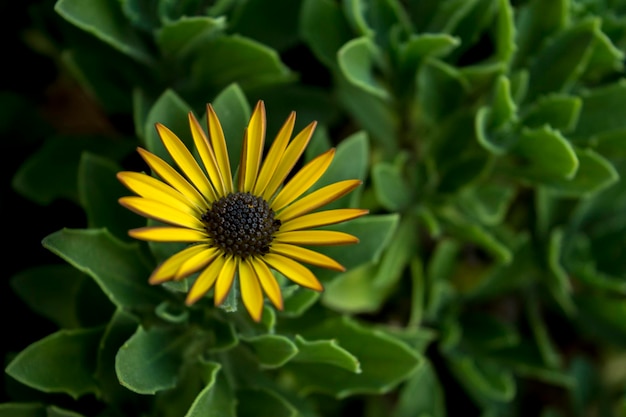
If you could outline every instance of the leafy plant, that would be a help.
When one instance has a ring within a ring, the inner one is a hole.
[[[412,0],[279,0],[169,1],[58,0],[52,9],[45,0],[33,9],[31,46],[46,54],[93,100],[92,105],[104,113],[110,129],[90,131],[90,135],[51,132],[15,173],[12,186],[19,194],[42,206],[68,199],[84,213],[85,223],[44,235],[42,245],[65,262],[46,262],[22,269],[11,280],[13,290],[33,311],[48,318],[58,330],[8,356],[8,383],[20,386],[0,407],[0,416],[59,416],[342,415],[439,417],[449,415],[511,416],[626,416],[622,347],[626,346],[625,306],[626,166],[626,84],[623,65],[626,48],[626,2],[615,0]],[[263,98],[268,108],[268,136],[273,137],[291,110],[297,111],[297,126],[320,122],[302,163],[335,146],[335,160],[313,189],[344,179],[359,178],[363,186],[330,206],[369,208],[370,215],[336,227],[360,238],[358,246],[330,248],[324,251],[347,267],[347,272],[314,271],[325,287],[323,294],[284,284],[285,310],[277,312],[268,304],[258,324],[231,303],[221,310],[207,300],[187,308],[179,297],[186,284],[148,285],[151,271],[178,247],[132,241],[126,231],[146,224],[116,202],[126,192],[114,177],[122,168],[145,169],[133,156],[136,145],[165,155],[153,124],[164,123],[188,144],[187,112],[203,117],[206,102],[212,102],[224,129],[231,161],[238,161],[245,127],[255,101]],[[116,127],[116,117],[130,122]]]

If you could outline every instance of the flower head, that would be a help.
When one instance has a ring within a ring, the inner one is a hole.
[[[187,305],[195,303],[214,287],[214,305],[222,304],[229,292],[237,273],[243,302],[252,318],[259,322],[262,313],[264,292],[277,309],[282,309],[283,303],[280,287],[270,269],[275,269],[292,281],[304,287],[319,291],[323,290],[321,283],[303,263],[343,272],[344,267],[332,258],[302,246],[337,245],[356,243],[359,239],[346,233],[315,228],[356,218],[366,214],[368,210],[347,208],[313,212],[348,193],[360,184],[360,180],[347,180],[328,185],[301,197],[324,173],[330,165],[335,151],[331,149],[315,158],[283,184],[305,149],[317,123],[311,123],[291,140],[295,119],[293,111],[280,130],[263,160],[266,124],[264,102],[258,101],[244,134],[242,153],[236,183],[233,179],[224,135],[218,118],[211,104],[207,105],[208,136],[190,111],[188,118],[193,139],[201,165],[178,137],[164,125],[157,124],[156,129],[166,149],[179,168],[181,173],[157,156],[142,148],[137,148],[140,155],[159,179],[147,174],[127,171],[118,173],[118,179],[138,196],[123,197],[118,201],[129,210],[164,224],[130,230],[129,235],[137,239],[156,242],[184,242],[190,245],[167,259],[156,268],[148,280],[152,284],[182,279],[199,272],[186,298]]]

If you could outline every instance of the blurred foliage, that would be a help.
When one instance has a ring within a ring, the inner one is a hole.
[[[41,108],[10,88],[0,93],[4,114],[0,126],[6,142],[19,138],[30,152],[12,175],[12,190],[39,207],[38,222],[56,224],[54,213],[72,220],[47,235],[30,235],[58,258],[31,259],[11,278],[11,289],[30,310],[48,319],[55,330],[45,335],[23,320],[20,330],[33,332],[28,345],[6,352],[6,390],[0,416],[321,416],[348,415],[408,417],[477,416],[626,416],[626,183],[621,179],[626,173],[626,0],[91,0],[32,1],[18,37],[30,50],[30,71],[40,67],[47,85],[48,102]],[[245,313],[215,309],[209,299],[192,308],[183,307],[178,286],[151,287],[146,280],[155,265],[176,248],[133,242],[125,232],[144,221],[118,207],[117,198],[126,193],[113,175],[122,168],[142,169],[133,149],[139,145],[162,154],[153,125],[161,121],[185,140],[188,111],[203,117],[207,101],[213,104],[222,122],[232,155],[238,155],[251,106],[262,98],[268,109],[268,135],[273,136],[292,109],[297,112],[297,129],[316,119],[319,123],[306,160],[335,145],[338,151],[332,166],[315,187],[348,178],[362,178],[364,186],[336,206],[370,208],[370,216],[340,226],[361,239],[360,245],[326,251],[349,268],[346,273],[316,271],[327,289],[321,296],[303,288],[284,286],[285,310],[277,313],[267,305],[261,323],[253,323]],[[61,213],[52,209],[60,200],[74,208]]]

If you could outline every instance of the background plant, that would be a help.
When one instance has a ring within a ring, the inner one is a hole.
[[[14,26],[15,65],[6,67],[14,79],[22,79],[20,63],[42,75],[16,86],[7,82],[0,99],[5,110],[0,128],[12,187],[2,198],[4,216],[20,230],[12,247],[3,316],[10,340],[6,344],[6,385],[0,416],[110,416],[283,415],[502,416],[626,416],[624,346],[626,342],[625,312],[626,188],[621,178],[626,168],[626,86],[623,66],[626,43],[626,2],[615,0],[454,0],[436,1],[362,0],[242,1],[42,0],[6,13]],[[257,99],[266,100],[270,138],[292,109],[297,112],[297,130],[313,120],[320,121],[306,159],[336,145],[337,157],[317,187],[345,178],[362,178],[364,186],[337,205],[370,208],[371,215],[342,226],[362,239],[358,247],[334,248],[331,254],[350,269],[342,274],[317,271],[327,290],[320,296],[305,289],[285,288],[285,312],[265,308],[263,323],[254,325],[243,312],[229,312],[206,305],[186,310],[175,296],[181,288],[148,286],[149,270],[176,248],[132,242],[125,232],[143,222],[116,204],[125,191],[113,175],[121,169],[142,167],[133,149],[138,145],[162,153],[153,125],[157,120],[185,138],[187,111],[203,116],[205,103],[212,102],[223,123],[233,161],[239,153],[242,130]]]

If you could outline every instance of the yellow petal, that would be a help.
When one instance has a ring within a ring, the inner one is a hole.
[[[126,187],[140,196],[150,199],[160,201],[172,207],[184,212],[194,215],[200,215],[203,213],[198,208],[177,190],[153,177],[142,173],[132,172],[119,172],[117,175],[118,180],[123,183]]]
[[[301,286],[317,291],[323,291],[323,287],[312,272],[310,270],[299,263],[291,259],[271,252],[263,256],[263,260],[273,268],[280,272],[286,277]]]
[[[181,175],[177,172],[169,165],[159,157],[141,148],[136,148],[144,160],[157,175],[170,185],[177,190],[195,204],[199,209],[205,210],[209,207],[202,195]]]
[[[226,257],[222,256],[217,256],[209,265],[197,278],[187,295],[185,303],[189,305],[193,304],[201,298],[211,289],[218,277],[218,276],[223,269],[226,262]]]
[[[314,184],[326,171],[334,157],[335,149],[332,148],[312,160],[301,169],[281,190],[271,204],[272,209],[277,211],[283,208],[298,198]]]
[[[280,254],[288,257],[300,262],[308,263],[308,264],[341,272],[345,271],[345,267],[326,255],[298,246],[281,243],[273,243],[271,247],[271,252]]]
[[[282,310],[283,308],[283,301],[280,287],[277,281],[265,262],[260,258],[253,258],[250,265],[252,265],[264,291],[277,309]]]
[[[360,180],[344,180],[321,188],[304,197],[290,205],[278,213],[275,217],[284,223],[299,216],[303,215],[340,198],[354,189],[362,183]]]
[[[197,162],[181,140],[170,130],[164,125],[157,123],[156,128],[161,139],[164,145],[171,156],[185,175],[201,194],[209,201],[213,201],[217,200],[215,191],[200,167]]]
[[[204,231],[178,227],[152,226],[154,227],[143,227],[129,230],[128,234],[133,238],[146,241],[161,242],[187,242],[191,243],[204,241],[208,239],[207,235]]]
[[[296,112],[291,112],[291,113],[274,140],[266,156],[253,190],[253,195],[262,195],[268,185],[271,178],[274,174],[281,159],[284,153],[290,138],[292,134],[296,118]]]
[[[219,167],[218,167],[215,155],[206,135],[193,113],[189,112],[188,117],[191,131],[195,146],[199,153],[200,157],[219,198],[226,195],[226,191],[223,179]]]
[[[259,100],[252,115],[246,131],[243,149],[244,151],[241,159],[239,176],[242,180],[239,186],[239,191],[248,192],[252,191],[257,178],[264,146],[266,127],[266,116],[264,102]]]
[[[199,230],[203,230],[204,226],[199,218],[171,207],[161,202],[140,197],[131,196],[129,197],[123,197],[118,200],[120,204],[132,211],[145,217],[173,225]]]
[[[219,119],[212,106],[208,103],[207,108],[207,121],[210,140],[222,178],[224,182],[226,194],[234,191],[233,189],[232,176],[225,138]]]
[[[299,133],[291,142],[283,154],[268,184],[263,193],[262,197],[269,201],[276,191],[283,182],[297,162],[309,142],[317,123],[316,122],[312,122]]]
[[[280,243],[285,243],[297,245],[331,246],[336,245],[341,245],[358,243],[358,238],[352,235],[343,232],[322,230],[308,230],[304,231],[298,231],[278,232],[275,236],[275,242]]]
[[[220,251],[214,247],[208,247],[203,251],[193,255],[184,261],[180,266],[173,277],[174,280],[181,280],[190,275],[200,270],[206,266],[217,257],[220,253]]]
[[[309,214],[298,217],[283,223],[280,227],[280,231],[287,231],[309,229],[327,225],[334,224],[350,220],[364,215],[369,213],[369,210],[365,209],[333,209]]]
[[[238,266],[239,260],[231,255],[226,257],[224,265],[217,278],[217,281],[215,285],[214,298],[214,304],[217,306],[221,305],[228,294],[232,285],[234,277],[234,274]]]
[[[166,260],[154,270],[149,279],[149,284],[159,284],[172,279],[176,272],[185,261],[190,258],[199,253],[206,251],[210,247],[207,245],[192,245],[173,255]]]
[[[251,317],[257,322],[259,322],[261,318],[263,309],[263,295],[259,281],[254,270],[250,264],[250,260],[242,260],[239,264],[239,280],[242,300]]]

